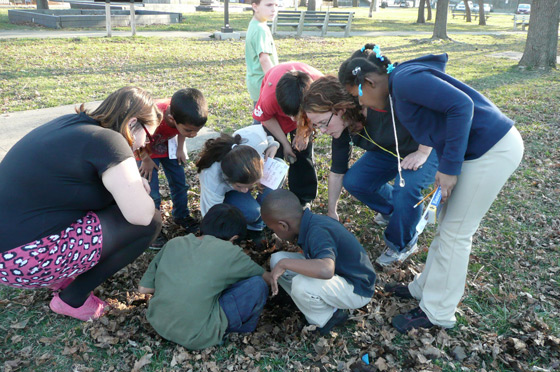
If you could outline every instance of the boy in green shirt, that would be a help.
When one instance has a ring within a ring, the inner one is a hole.
[[[278,64],[278,59],[273,37],[266,21],[272,21],[276,15],[278,6],[277,0],[252,0],[252,6],[254,13],[246,34],[245,55],[247,68],[246,81],[250,96],[254,104],[258,101],[262,81],[265,74],[270,68]]]
[[[140,282],[139,293],[154,293],[149,303],[147,314],[147,319],[156,331],[164,338],[177,343],[189,349],[202,349],[220,343],[226,333],[254,331],[268,295],[268,285],[270,281],[270,274],[244,254],[241,248],[231,243],[244,237],[246,230],[246,222],[241,212],[236,207],[225,204],[219,204],[212,207],[203,218],[200,226],[201,236],[197,237],[192,234],[170,240],[154,258]]]

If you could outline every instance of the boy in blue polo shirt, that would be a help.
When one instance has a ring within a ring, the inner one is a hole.
[[[286,290],[310,324],[317,325],[320,335],[328,334],[334,326],[342,324],[348,319],[348,309],[360,308],[368,304],[374,293],[376,275],[371,262],[365,250],[355,237],[337,221],[327,216],[314,214],[308,209],[303,210],[298,198],[291,191],[280,189],[268,194],[261,207],[261,214],[264,222],[270,228],[283,240],[297,240],[297,244],[302,248],[303,253],[279,252],[271,255],[271,287],[273,296],[278,293],[278,283]]]

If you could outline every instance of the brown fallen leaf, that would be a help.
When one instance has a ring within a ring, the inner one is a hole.
[[[29,318],[22,321],[11,325],[10,328],[15,329],[24,329],[29,321],[31,319]]]
[[[151,357],[154,355],[151,353],[146,353],[148,354],[144,354],[140,359],[141,360],[136,361],[132,370],[132,372],[139,372],[142,367],[151,363]]]
[[[377,360],[374,364],[380,371],[384,371],[388,369],[388,366],[385,359],[381,357],[377,359]]]

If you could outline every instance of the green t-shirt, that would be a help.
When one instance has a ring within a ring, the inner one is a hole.
[[[264,269],[251,260],[238,246],[211,236],[200,239],[191,234],[187,236],[174,238],[168,242],[152,261],[140,282],[141,286],[155,289],[155,293],[149,303],[147,314],[147,319],[156,331],[164,338],[177,343],[189,349],[201,349],[218,344],[222,340],[228,325],[228,320],[218,301],[222,292],[231,285],[241,280],[264,273]]]
[[[246,35],[245,52],[245,58],[247,67],[246,82],[252,100],[256,102],[259,97],[261,84],[264,77],[264,73],[259,60],[260,53],[268,53],[274,66],[278,64],[278,58],[272,34],[266,22],[260,22],[253,18],[250,22]]]

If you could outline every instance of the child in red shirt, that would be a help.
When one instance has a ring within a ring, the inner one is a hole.
[[[189,213],[187,192],[189,188],[183,167],[188,157],[184,149],[184,142],[186,138],[193,138],[206,123],[208,112],[206,100],[200,91],[192,88],[178,90],[170,99],[159,100],[155,103],[163,114],[163,119],[154,134],[148,146],[152,154],[143,153],[139,165],[140,174],[148,180],[151,188],[150,194],[158,210],[162,201],[159,191],[158,169],[161,165],[168,180],[173,204],[172,216],[175,223],[184,227],[188,233],[195,232],[198,228],[198,223]],[[152,244],[150,248],[160,249],[166,241],[165,235],[161,234]],[[171,140],[177,144],[170,150],[169,144]],[[176,142],[173,137],[177,137]]]

